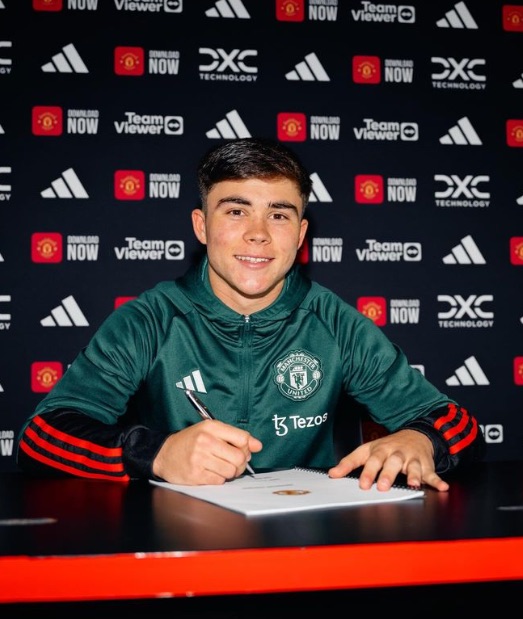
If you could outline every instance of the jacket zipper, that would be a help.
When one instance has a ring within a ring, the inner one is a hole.
[[[251,342],[252,344],[252,331],[249,315],[244,315],[241,337],[241,347],[240,356],[241,354],[240,370],[241,374],[239,378],[241,391],[241,406],[239,423],[247,424],[249,420],[249,390],[252,374],[252,369],[253,363]]]

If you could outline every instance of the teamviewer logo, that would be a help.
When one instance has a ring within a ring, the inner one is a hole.
[[[185,256],[184,245],[184,241],[177,241],[171,240],[165,242],[165,260],[183,260]]]
[[[415,7],[408,5],[398,5],[398,23],[415,23]]]
[[[165,12],[177,13],[181,13],[183,10],[183,0],[165,0],[164,7]]]
[[[404,255],[403,257],[405,261],[421,261],[422,257],[422,250],[421,243],[417,242],[405,242],[404,245]]]
[[[183,117],[179,116],[166,116],[164,120],[165,121],[164,126],[164,130],[166,135],[179,135],[183,134]]]
[[[400,134],[401,140],[406,141],[417,141],[419,138],[419,128],[417,123],[409,122],[404,122],[406,123],[401,123],[400,128]]]
[[[483,433],[486,443],[503,443],[503,426],[500,424],[487,424],[483,425],[480,425],[480,428]]]

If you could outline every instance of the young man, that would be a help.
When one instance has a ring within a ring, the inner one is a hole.
[[[341,477],[362,466],[359,485],[366,490],[375,480],[379,489],[387,491],[401,472],[411,486],[427,485],[444,492],[450,487],[439,475],[483,457],[485,443],[475,418],[428,382],[376,325],[332,292],[302,276],[294,260],[308,230],[304,213],[311,190],[310,176],[295,155],[278,142],[250,138],[226,142],[207,153],[197,169],[202,208],[191,212],[195,237],[206,246],[206,257],[179,279],[160,283],[112,313],[21,429],[17,461],[21,469],[34,474],[57,474],[126,481],[132,478],[154,478],[182,484],[220,484],[242,474],[250,461],[254,468],[325,467],[332,477]],[[334,412],[342,391],[366,408],[373,419],[390,430],[388,435],[361,445],[336,463],[333,439]],[[184,391],[187,387],[198,394],[217,419],[200,421]]]

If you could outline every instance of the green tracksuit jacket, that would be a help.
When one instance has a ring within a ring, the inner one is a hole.
[[[186,387],[195,391],[217,419],[247,430],[263,442],[263,450],[251,457],[254,469],[300,466],[327,468],[335,463],[333,429],[336,408],[342,391],[367,411],[371,418],[391,431],[408,426],[428,434],[434,445],[437,470],[443,472],[453,469],[461,461],[478,460],[484,449],[482,434],[474,417],[427,381],[419,371],[411,367],[402,351],[371,321],[331,291],[305,277],[296,265],[287,277],[282,293],[272,305],[249,316],[240,315],[223,304],[211,291],[205,259],[179,279],[160,283],[112,312],[49,394],[42,400],[21,431],[18,453],[19,467],[30,471],[126,480],[132,477],[151,477],[151,462],[166,437],[200,420],[184,393]],[[360,414],[348,405],[339,414]]]

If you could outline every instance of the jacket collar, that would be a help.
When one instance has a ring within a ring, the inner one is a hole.
[[[226,306],[214,293],[209,282],[208,269],[208,260],[206,256],[197,264],[192,266],[178,281],[179,286],[201,313],[205,314],[212,320],[223,320],[229,322],[236,322],[245,317]],[[279,296],[270,306],[251,315],[250,320],[254,323],[259,323],[267,321],[283,320],[294,310],[298,307],[307,294],[311,286],[311,281],[301,271],[300,266],[296,264],[291,269],[286,277],[283,288]]]

